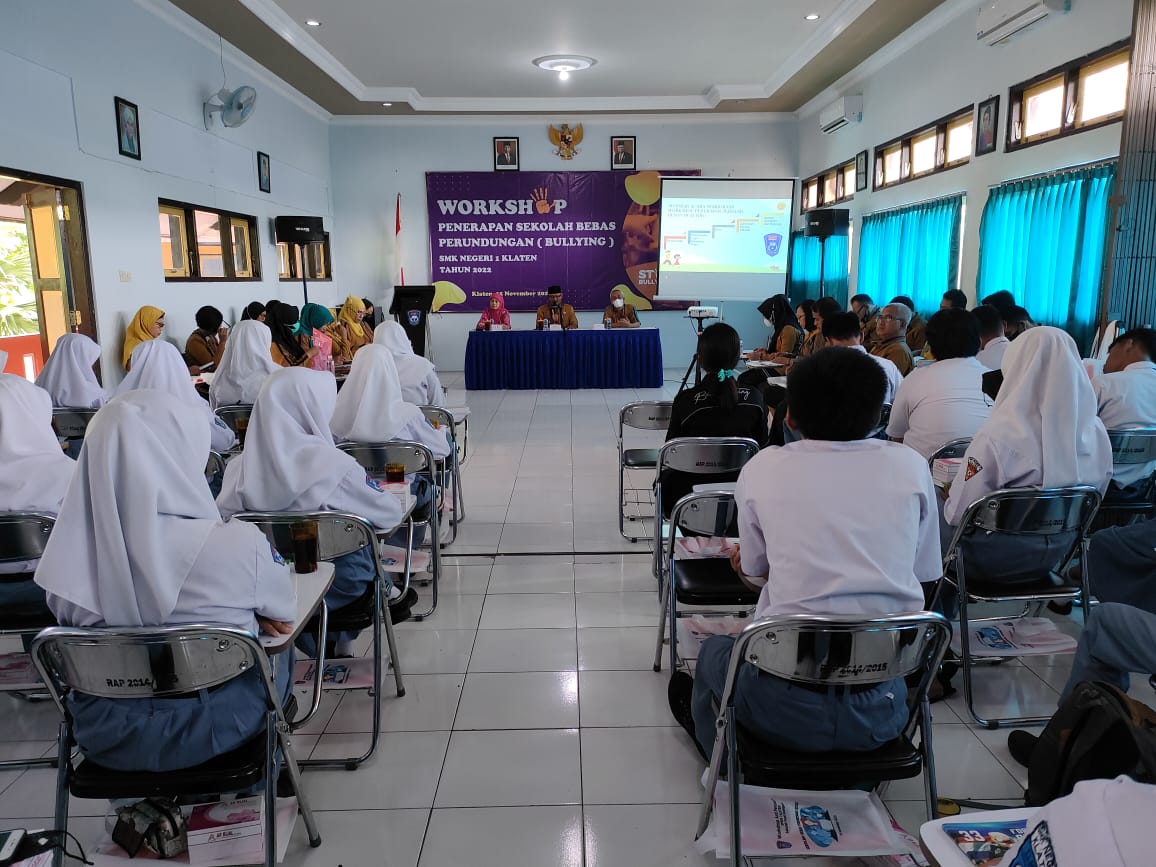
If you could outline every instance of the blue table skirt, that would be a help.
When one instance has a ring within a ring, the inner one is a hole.
[[[467,390],[611,388],[659,388],[664,384],[660,335],[656,327],[626,330],[512,331],[470,332],[465,357],[465,379]]]

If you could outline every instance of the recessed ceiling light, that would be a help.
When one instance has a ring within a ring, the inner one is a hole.
[[[557,73],[560,81],[565,81],[569,79],[571,73],[591,68],[596,62],[594,58],[578,55],[547,55],[532,60],[534,65],[544,70]]]
[[[391,102],[383,102],[382,105],[384,107],[390,107],[394,104]]]
[[[821,16],[816,13],[812,13],[805,16],[805,20],[810,21],[815,21],[819,20]]]
[[[314,19],[307,19],[305,23],[311,27],[317,27],[321,26],[321,21]]]

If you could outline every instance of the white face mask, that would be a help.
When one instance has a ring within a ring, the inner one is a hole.
[[[770,319],[764,316],[763,320],[765,327],[770,328],[772,327],[772,323]]]
[[[613,307],[620,309],[624,307],[624,300],[620,298],[616,298],[612,300]]]

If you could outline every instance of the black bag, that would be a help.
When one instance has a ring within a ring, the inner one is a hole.
[[[1025,802],[1027,806],[1041,806],[1071,793],[1076,783],[1087,779],[1112,779],[1122,774],[1142,783],[1156,783],[1156,710],[1130,698],[1119,689],[1106,683],[1085,681],[1078,684],[1041,733],[1030,761]]]

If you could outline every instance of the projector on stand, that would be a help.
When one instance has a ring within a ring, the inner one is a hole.
[[[687,314],[689,318],[701,320],[715,318],[719,318],[719,308],[714,306],[693,306],[688,309]]]

